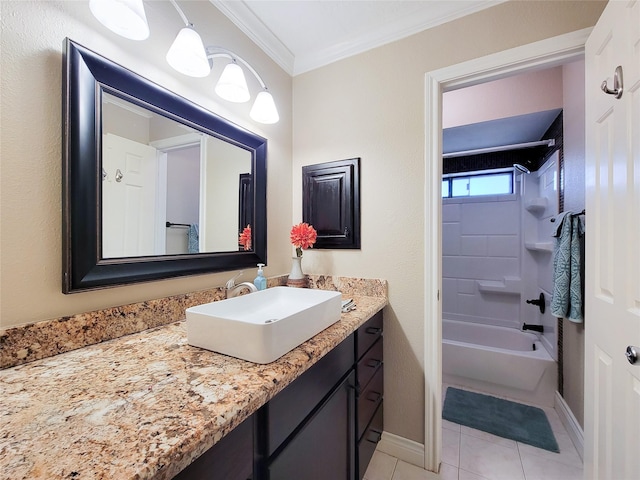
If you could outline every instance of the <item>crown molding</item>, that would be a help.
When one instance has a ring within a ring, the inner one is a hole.
[[[279,39],[247,6],[244,1],[232,0],[211,0],[209,1],[226,16],[244,33],[255,43],[273,60],[288,73],[294,75],[294,64],[295,58],[293,54]]]
[[[292,77],[389,43],[502,3],[507,0],[487,0],[451,13],[434,18],[431,13],[424,12],[417,14],[411,14],[373,30],[368,34],[340,44],[318,51],[296,57],[279,39],[253,12],[243,0],[210,0],[212,4],[226,16]]]
[[[407,37],[423,31],[494,6],[505,2],[507,0],[488,0],[457,11],[434,18],[430,13],[423,12],[406,16],[372,31],[367,35],[358,37],[352,41],[344,43],[295,59],[294,76],[329,64],[372,49]]]

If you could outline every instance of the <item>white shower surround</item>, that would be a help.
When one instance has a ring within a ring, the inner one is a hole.
[[[557,380],[557,370],[556,363],[540,342],[537,335],[512,328],[443,319],[442,326],[443,337],[442,350],[442,375],[443,383],[465,387],[504,397],[539,405],[553,407]]]
[[[443,199],[442,216],[442,255],[443,318],[489,324],[499,326],[519,328],[522,324],[524,301],[521,280],[523,268],[521,264],[524,253],[521,231],[522,204],[520,194],[507,195],[489,195]],[[487,285],[495,285],[495,289],[487,289]]]

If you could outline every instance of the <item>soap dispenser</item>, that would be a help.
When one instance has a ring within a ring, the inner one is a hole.
[[[257,276],[254,280],[254,284],[258,290],[265,290],[267,286],[267,281],[265,277],[264,276],[262,268],[266,265],[264,264],[261,263],[257,264],[258,268]]]

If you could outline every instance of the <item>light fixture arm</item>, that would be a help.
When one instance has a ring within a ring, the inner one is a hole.
[[[222,57],[231,59],[233,61],[238,61],[248,69],[254,76],[260,84],[263,90],[268,90],[265,83],[260,76],[256,71],[249,63],[239,56],[229,50],[222,47],[214,46],[206,47],[207,58],[209,59],[218,58]]]
[[[169,0],[170,2],[175,8],[185,24],[185,26],[192,26],[192,25],[188,20],[186,16],[175,0]]]

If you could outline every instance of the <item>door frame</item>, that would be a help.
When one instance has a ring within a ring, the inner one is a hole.
[[[442,334],[442,306],[440,301],[442,287],[441,202],[442,151],[442,93],[499,79],[516,74],[560,65],[584,57],[584,46],[592,28],[587,28],[475,59],[426,73],[425,78],[425,188],[424,196],[425,206],[425,262],[424,266],[425,278],[424,360],[425,412],[424,468],[434,472],[438,471],[441,460],[442,362],[441,350]]]
[[[166,138],[151,142],[150,145],[156,148],[158,152],[157,158],[159,166],[157,180],[158,184],[157,191],[157,205],[161,206],[156,212],[156,229],[158,237],[160,241],[156,242],[157,250],[158,255],[166,255],[166,233],[167,229],[166,224],[167,185],[168,153],[172,151],[188,147],[200,146],[200,204],[199,221],[202,225],[202,208],[204,189],[202,180],[203,178],[203,169],[206,168],[206,142],[205,135],[199,133],[191,132],[184,134]],[[202,232],[199,237],[200,245],[203,245],[204,240]]]

